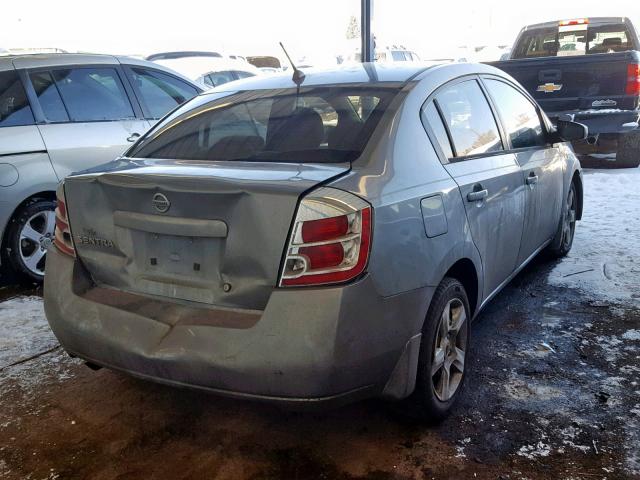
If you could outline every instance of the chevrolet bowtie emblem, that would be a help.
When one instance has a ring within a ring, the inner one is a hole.
[[[538,92],[550,93],[555,92],[561,90],[563,86],[562,84],[558,85],[554,83],[546,83],[538,86],[537,89]]]

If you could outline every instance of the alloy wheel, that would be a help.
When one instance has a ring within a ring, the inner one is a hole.
[[[574,185],[572,184],[567,198],[566,211],[563,224],[563,245],[568,248],[572,243],[575,230],[577,206],[577,198]]]
[[[445,402],[452,398],[461,384],[465,366],[465,357],[467,346],[467,315],[463,301],[457,297],[448,302],[442,313],[436,334],[433,352],[431,375],[433,390],[436,396],[440,401]]]
[[[46,250],[51,244],[54,233],[55,225],[55,212],[50,210],[45,210],[32,215],[25,223],[20,231],[19,246],[19,253],[23,264],[33,275],[43,276],[45,268]]]

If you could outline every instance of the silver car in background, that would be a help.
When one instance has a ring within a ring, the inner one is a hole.
[[[161,66],[131,58],[101,55],[49,54],[45,55],[12,55],[0,57],[0,236],[1,262],[4,268],[10,265],[17,273],[30,280],[41,281],[44,274],[46,251],[54,231],[55,190],[58,182],[71,173],[113,160],[169,111],[202,91],[196,84]]]
[[[565,141],[586,136],[586,127],[563,119],[555,130],[529,95],[505,73],[488,66],[465,64],[423,66],[362,64],[333,71],[309,71],[299,90],[286,76],[246,80],[203,94],[170,114],[119,159],[106,166],[68,177],[58,191],[56,249],[51,250],[45,282],[45,311],[52,329],[66,351],[89,362],[168,384],[194,387],[225,395],[292,404],[339,402],[373,396],[406,401],[414,414],[434,419],[446,416],[459,395],[467,367],[471,320],[514,275],[543,249],[558,257],[568,253],[582,208],[581,166]]]

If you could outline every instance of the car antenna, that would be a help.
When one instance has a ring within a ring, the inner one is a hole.
[[[282,42],[279,43],[293,69],[293,74],[292,78],[293,82],[297,85],[298,91],[299,92],[300,87],[302,83],[303,83],[305,79],[305,75],[302,71],[297,68],[289,55]]]

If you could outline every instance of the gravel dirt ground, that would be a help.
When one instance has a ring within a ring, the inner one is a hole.
[[[572,254],[560,263],[536,259],[484,311],[473,326],[469,374],[463,397],[451,417],[435,427],[410,422],[381,401],[369,401],[326,412],[290,412],[259,404],[223,399],[197,392],[166,387],[105,370],[92,371],[59,348],[44,319],[39,289],[31,287],[0,287],[0,478],[5,479],[361,479],[640,479],[640,257],[639,170],[585,172],[586,193],[585,218],[579,225]]]

